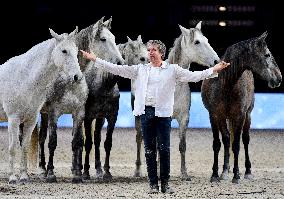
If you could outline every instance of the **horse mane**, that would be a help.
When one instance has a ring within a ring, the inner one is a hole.
[[[173,47],[169,49],[168,62],[171,64],[175,63],[179,63],[179,62],[181,58],[181,42],[182,34],[177,38],[176,38],[174,42]]]
[[[182,58],[181,55],[182,54],[181,51],[181,40],[183,35],[182,34],[177,38],[175,40],[172,48],[170,48],[168,58],[169,63],[175,64],[176,63],[180,63]],[[203,35],[201,31],[199,29],[195,28],[191,28],[190,31],[190,38],[192,43],[193,41],[193,39],[196,31],[200,32]],[[189,66],[189,63],[188,64]]]
[[[250,63],[252,58],[250,54],[251,50],[250,51],[251,40],[245,40],[247,41],[242,41],[232,45],[227,48],[224,55],[223,54],[222,60],[223,60],[230,63],[230,66],[226,69],[221,71],[218,78],[221,80],[223,85],[227,84],[230,85],[238,79]]]
[[[93,28],[94,25],[90,25],[90,26],[86,28],[81,30],[77,35],[76,38],[76,45],[77,45],[79,50],[83,50],[89,52],[90,50],[90,45],[92,40]],[[83,58],[82,54],[80,53],[78,53],[78,58],[79,64],[81,68],[82,71],[84,71],[84,70],[88,64],[89,64],[90,60]]]

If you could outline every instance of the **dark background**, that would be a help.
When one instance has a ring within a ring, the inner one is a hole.
[[[9,2],[5,1],[5,5],[1,5],[1,10],[0,14],[1,22],[1,28],[0,63],[3,63],[11,57],[24,53],[34,45],[50,38],[50,34],[48,28],[52,28],[56,33],[70,32],[74,30],[76,25],[81,29],[93,24],[103,16],[107,19],[112,16],[112,32],[116,37],[116,44],[127,42],[126,35],[135,40],[138,35],[142,35],[143,42],[147,42],[150,39],[158,39],[163,41],[166,45],[168,49],[172,46],[174,41],[180,34],[179,24],[187,28],[194,27],[199,20],[203,20],[202,29],[204,35],[208,38],[211,45],[221,57],[225,50],[228,46],[240,41],[261,35],[264,31],[268,31],[267,44],[283,74],[283,58],[281,60],[283,40],[283,31],[279,32],[283,27],[281,20],[283,11],[280,5],[280,1],[269,1],[269,3],[253,0],[230,0],[225,1],[215,0],[171,0],[157,1],[153,0],[129,1],[123,1],[119,0],[115,1],[102,0],[82,1],[36,0],[38,1],[22,1],[18,2],[12,1]],[[267,83],[256,78],[255,92],[273,92],[284,93],[283,83],[280,88],[272,89],[268,88]],[[121,78],[119,85],[121,91],[130,91],[130,81],[126,79]],[[200,91],[201,82],[198,83],[191,83],[191,87],[193,91]],[[220,5],[228,6],[227,12],[219,12],[216,8]],[[224,20],[231,24],[225,27],[218,26],[219,20]],[[197,64],[193,64],[190,70],[202,70],[203,68]]]

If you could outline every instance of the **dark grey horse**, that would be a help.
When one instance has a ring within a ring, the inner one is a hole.
[[[250,139],[249,132],[251,121],[251,114],[254,104],[254,79],[253,74],[260,76],[264,80],[268,82],[268,86],[272,88],[280,86],[282,79],[281,73],[265,41],[267,34],[265,31],[261,36],[237,43],[227,48],[222,60],[231,63],[229,67],[220,73],[218,78],[208,79],[203,81],[201,94],[203,102],[209,114],[213,135],[213,140],[214,162],[213,164],[211,182],[219,181],[218,168],[218,156],[221,145],[219,137],[219,131],[221,132],[224,149],[224,164],[221,179],[228,179],[229,163],[230,136],[232,141],[232,149],[234,154],[233,183],[239,183],[240,179],[238,161],[240,146],[240,141],[241,133],[245,152],[245,178],[249,179],[252,178],[248,147]]]
[[[112,146],[112,136],[117,118],[119,106],[119,97],[120,97],[117,83],[120,78],[93,66],[94,62],[90,62],[91,67],[89,66],[85,73],[87,83],[89,90],[89,92],[85,107],[85,116],[84,120],[85,134],[85,152],[86,150],[83,177],[85,179],[90,179],[89,168],[90,168],[89,157],[93,142],[92,141],[92,123],[94,119],[96,119],[95,124],[94,138],[95,150],[95,158],[96,178],[103,178],[111,179],[111,176],[109,163],[110,153]],[[99,25],[98,32],[92,38],[92,51],[99,57],[110,62],[115,63],[122,64],[124,61],[115,42],[115,37],[110,31],[111,19]],[[103,174],[100,158],[100,153],[101,131],[106,118],[108,123],[106,138],[104,145],[106,155],[104,167],[105,174]]]

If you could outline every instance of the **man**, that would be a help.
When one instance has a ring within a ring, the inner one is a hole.
[[[109,72],[126,78],[135,79],[135,97],[133,114],[137,116],[141,115],[141,120],[147,169],[150,187],[149,193],[158,193],[159,191],[157,172],[156,149],[158,148],[160,156],[160,168],[161,190],[162,193],[172,193],[174,192],[170,187],[168,183],[170,176],[170,143],[171,117],[173,113],[174,97],[175,86],[177,81],[186,82],[197,82],[207,78],[214,77],[220,71],[230,64],[222,61],[211,68],[201,71],[192,72],[179,66],[176,64],[170,64],[164,61],[163,61],[166,51],[165,45],[159,40],[151,40],[147,43],[147,47],[150,63],[144,65],[142,64],[134,65],[130,66],[126,65],[118,65],[107,62],[97,57],[93,54],[81,50],[83,57],[94,61],[96,67],[100,67]]]

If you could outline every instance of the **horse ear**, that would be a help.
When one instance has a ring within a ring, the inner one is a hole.
[[[260,37],[259,35],[259,39],[264,40],[265,40],[268,34],[268,32],[266,30]]]
[[[111,16],[110,19],[104,22],[103,24],[110,30],[111,30],[111,26],[112,18]]]
[[[49,29],[50,33],[52,37],[59,41],[61,41],[64,37],[61,35],[59,35],[56,33],[50,28]]]
[[[104,15],[98,22],[104,23],[103,22],[103,21],[105,17]]]
[[[137,38],[137,41],[141,43],[143,43],[141,36],[140,34]]]
[[[130,37],[127,36],[128,42],[131,42],[132,40],[131,41]]]
[[[179,27],[183,35],[186,35],[188,33],[188,29],[184,28],[183,26],[179,25]]]
[[[71,38],[75,38],[77,33],[78,33],[78,26],[76,26],[75,30],[69,34],[70,39]]]
[[[199,22],[196,26],[195,28],[199,29],[201,32],[201,27],[202,21],[199,21]]]
[[[97,33],[99,33],[102,29],[104,25],[103,19],[105,18],[103,17],[98,21],[97,25],[98,31]]]

